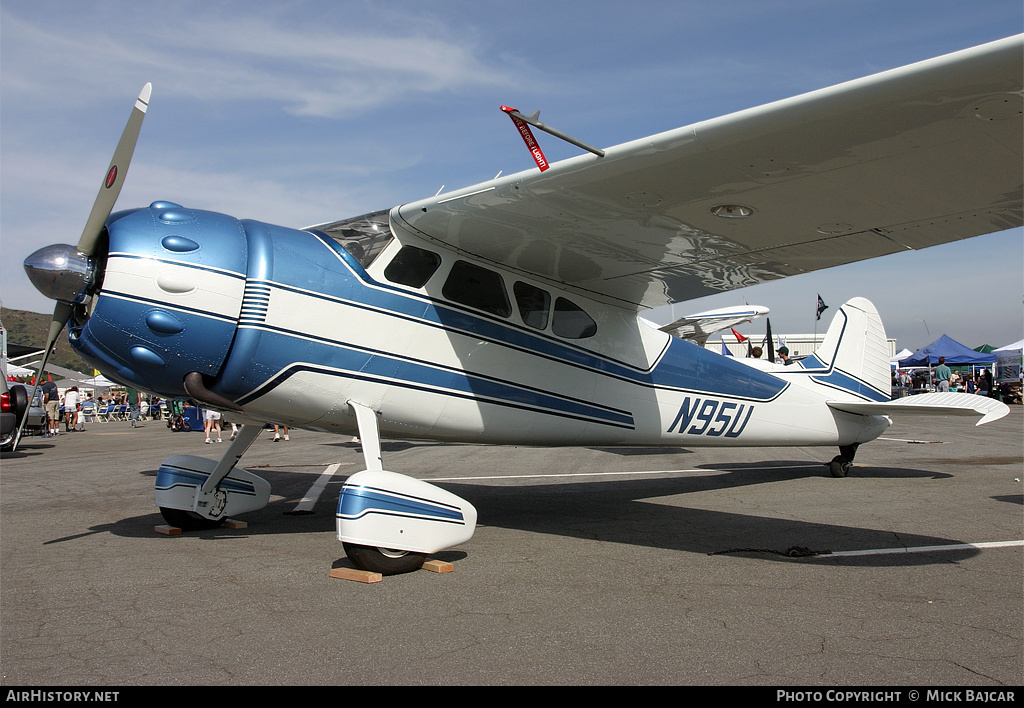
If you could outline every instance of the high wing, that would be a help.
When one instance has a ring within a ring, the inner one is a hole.
[[[909,249],[917,249],[1022,225],[1022,90],[1024,34],[999,41],[609,148],[603,156],[588,154],[555,163],[546,172],[527,171],[396,208],[391,215],[398,226],[487,260],[581,290],[593,297],[639,310]]]

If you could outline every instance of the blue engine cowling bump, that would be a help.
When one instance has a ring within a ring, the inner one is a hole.
[[[234,339],[247,269],[248,252],[246,234],[238,220],[222,214],[188,209],[169,202],[156,202],[147,209],[116,213],[108,221],[109,244],[103,284],[89,319],[83,325],[71,324],[71,344],[85,361],[121,383],[171,398],[186,395],[182,383],[185,375],[196,370],[208,376],[217,376]]]

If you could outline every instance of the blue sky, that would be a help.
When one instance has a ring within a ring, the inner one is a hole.
[[[751,1],[517,2],[444,1],[418,2],[173,1],[160,3],[0,0],[0,297],[6,307],[50,313],[53,305],[31,288],[20,265],[25,256],[44,244],[76,243],[135,96],[145,81],[154,83],[151,105],[118,208],[142,207],[158,199],[298,228],[381,209],[533,167],[532,160],[500,105],[511,105],[600,148],[1022,32],[1024,15],[1020,0]],[[816,293],[835,310],[849,297],[861,295],[874,301],[898,347],[916,349],[944,333],[970,346],[1006,344],[1024,338],[1024,233],[1018,229],[965,242],[896,255],[694,301],[692,311],[748,302],[768,306],[774,332],[813,332]],[[577,155],[580,150],[538,133],[549,161]]]

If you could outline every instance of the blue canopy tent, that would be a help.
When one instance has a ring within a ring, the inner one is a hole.
[[[918,350],[908,357],[900,360],[900,367],[930,366],[938,363],[939,357],[944,357],[947,365],[991,364],[997,359],[996,355],[992,353],[983,353],[973,350],[942,334],[940,338]]]

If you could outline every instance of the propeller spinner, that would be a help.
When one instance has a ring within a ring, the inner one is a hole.
[[[87,294],[95,280],[96,270],[93,258],[106,222],[120,193],[142,125],[151,95],[151,84],[147,83],[141,90],[113,155],[77,246],[63,244],[44,247],[28,257],[24,263],[28,277],[38,290],[56,302],[45,346],[45,350],[36,375],[37,388],[56,340],[70,319],[74,309],[73,305]],[[14,444],[16,449],[23,431],[27,415],[21,422]]]

